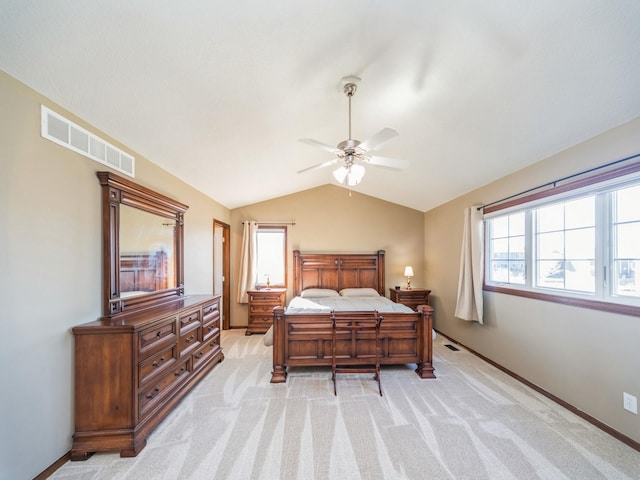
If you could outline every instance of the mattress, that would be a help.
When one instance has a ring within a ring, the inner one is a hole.
[[[346,297],[340,296],[305,298],[297,296],[293,298],[285,311],[285,314],[312,313],[319,313],[335,311],[370,311],[387,312],[414,313],[412,309],[402,304],[395,303],[383,296],[352,296]]]

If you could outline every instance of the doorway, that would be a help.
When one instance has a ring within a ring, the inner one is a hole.
[[[230,329],[230,225],[215,219],[213,221],[213,295],[221,295],[222,330]]]

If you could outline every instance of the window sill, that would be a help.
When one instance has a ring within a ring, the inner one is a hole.
[[[568,305],[578,307],[615,313],[634,316],[640,316],[640,307],[624,304],[579,298],[551,294],[535,291],[525,290],[485,284],[482,289],[486,291],[518,296]]]

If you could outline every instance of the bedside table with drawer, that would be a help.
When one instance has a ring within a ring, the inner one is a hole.
[[[394,302],[403,304],[411,308],[415,311],[417,311],[417,305],[429,305],[429,296],[432,290],[418,288],[404,289],[399,289],[389,288],[389,298]]]
[[[265,333],[273,323],[273,308],[277,306],[285,306],[286,288],[264,288],[259,290],[251,290],[247,292],[249,298],[248,311],[248,323],[246,331],[246,335],[250,335],[254,333]]]

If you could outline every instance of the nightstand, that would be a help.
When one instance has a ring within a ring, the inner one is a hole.
[[[254,333],[266,333],[273,322],[273,308],[277,306],[285,306],[286,288],[264,288],[259,290],[252,290],[247,292],[249,298],[248,311],[248,323],[246,331],[246,335],[250,335]]]
[[[415,311],[417,311],[417,305],[429,305],[429,296],[432,290],[418,288],[404,289],[399,289],[389,288],[390,295],[390,299],[394,302],[403,304],[411,308]]]

